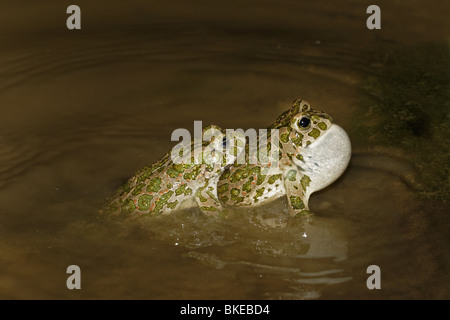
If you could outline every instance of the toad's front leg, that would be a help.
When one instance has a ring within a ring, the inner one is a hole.
[[[292,166],[285,169],[283,176],[287,199],[288,199],[289,209],[291,216],[297,216],[311,214],[308,207],[309,193],[307,192],[310,181],[310,178],[299,170],[299,168],[295,166]]]
[[[202,212],[208,215],[218,215],[219,213],[225,211],[219,200],[217,196],[217,179],[212,178],[210,179],[206,179],[204,184],[197,189],[195,193],[195,199],[199,207]]]

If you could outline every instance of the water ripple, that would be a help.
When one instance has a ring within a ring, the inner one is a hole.
[[[238,60],[252,64],[256,62],[273,63],[310,67],[335,68],[340,69],[344,67],[357,71],[366,70],[366,57],[361,52],[363,48],[358,43],[358,50],[349,45],[345,46],[337,40],[327,39],[319,41],[306,37],[299,41],[294,31],[278,30],[261,36],[266,30],[241,30],[237,33],[231,26],[187,24],[172,25],[129,26],[121,30],[113,29],[106,32],[83,34],[76,36],[61,35],[37,42],[33,42],[14,52],[0,66],[1,91],[19,85],[28,81],[81,70],[118,63],[141,61],[145,63],[189,63],[200,60],[220,59],[222,61],[229,59]]]

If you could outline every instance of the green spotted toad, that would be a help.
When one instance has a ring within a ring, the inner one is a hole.
[[[173,156],[173,151],[154,164],[141,170],[128,180],[126,184],[120,188],[106,209],[116,214],[124,213],[131,216],[168,214],[178,209],[197,204],[201,211],[208,214],[216,214],[227,208],[239,206],[256,206],[286,195],[291,215],[303,215],[309,213],[308,202],[310,195],[334,182],[345,170],[350,160],[351,152],[350,140],[344,130],[333,122],[331,117],[323,112],[313,110],[307,101],[295,100],[291,108],[282,114],[278,118],[268,129],[267,139],[258,138],[257,144],[263,156],[256,161],[250,156],[249,147],[242,132],[234,131],[230,135],[214,125],[203,129],[203,143],[196,145],[193,139],[187,147],[191,152],[186,155],[180,150],[178,158]]]
[[[333,123],[332,118],[326,113],[313,110],[307,101],[295,100],[291,108],[282,114],[278,118],[268,129],[278,129],[278,146],[279,151],[271,161],[263,163],[259,160],[255,165],[247,162],[236,164],[226,169],[219,179],[217,188],[219,199],[224,206],[256,206],[283,196],[287,196],[288,206],[291,215],[303,215],[309,213],[308,202],[311,193],[326,187],[338,178],[345,170],[350,160],[351,150],[349,138],[343,129]],[[270,138],[272,134],[268,132],[267,136],[266,151],[275,149]]]

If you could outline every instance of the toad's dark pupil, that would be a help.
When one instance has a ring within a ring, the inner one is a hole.
[[[310,125],[310,119],[306,117],[302,117],[304,118],[301,118],[298,122],[299,127],[306,128]]]

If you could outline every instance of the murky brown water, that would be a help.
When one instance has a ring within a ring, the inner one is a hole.
[[[82,12],[82,31],[66,30],[66,5],[50,1],[3,2],[0,14],[0,208],[0,299],[142,298],[147,299],[388,299],[450,298],[448,205],[435,201],[419,200],[413,189],[415,173],[412,164],[355,142],[352,162],[343,177],[327,189],[312,196],[310,205],[315,214],[307,222],[287,219],[284,199],[258,209],[240,210],[227,219],[208,218],[193,210],[140,222],[99,220],[98,211],[118,186],[139,169],[155,161],[173,146],[169,136],[175,128],[193,129],[193,119],[227,128],[264,128],[296,98],[301,97],[331,114],[337,123],[350,132],[353,116],[363,109],[360,85],[374,54],[428,40],[449,41],[448,3],[441,1],[378,1],[382,11],[382,30],[370,31],[365,27],[367,2],[349,1],[333,4],[322,1],[251,1],[211,3],[202,1],[157,4],[144,1],[76,1]],[[66,289],[67,267],[74,264],[81,267],[82,290]],[[368,290],[366,267],[375,264],[381,268],[381,290]]]

